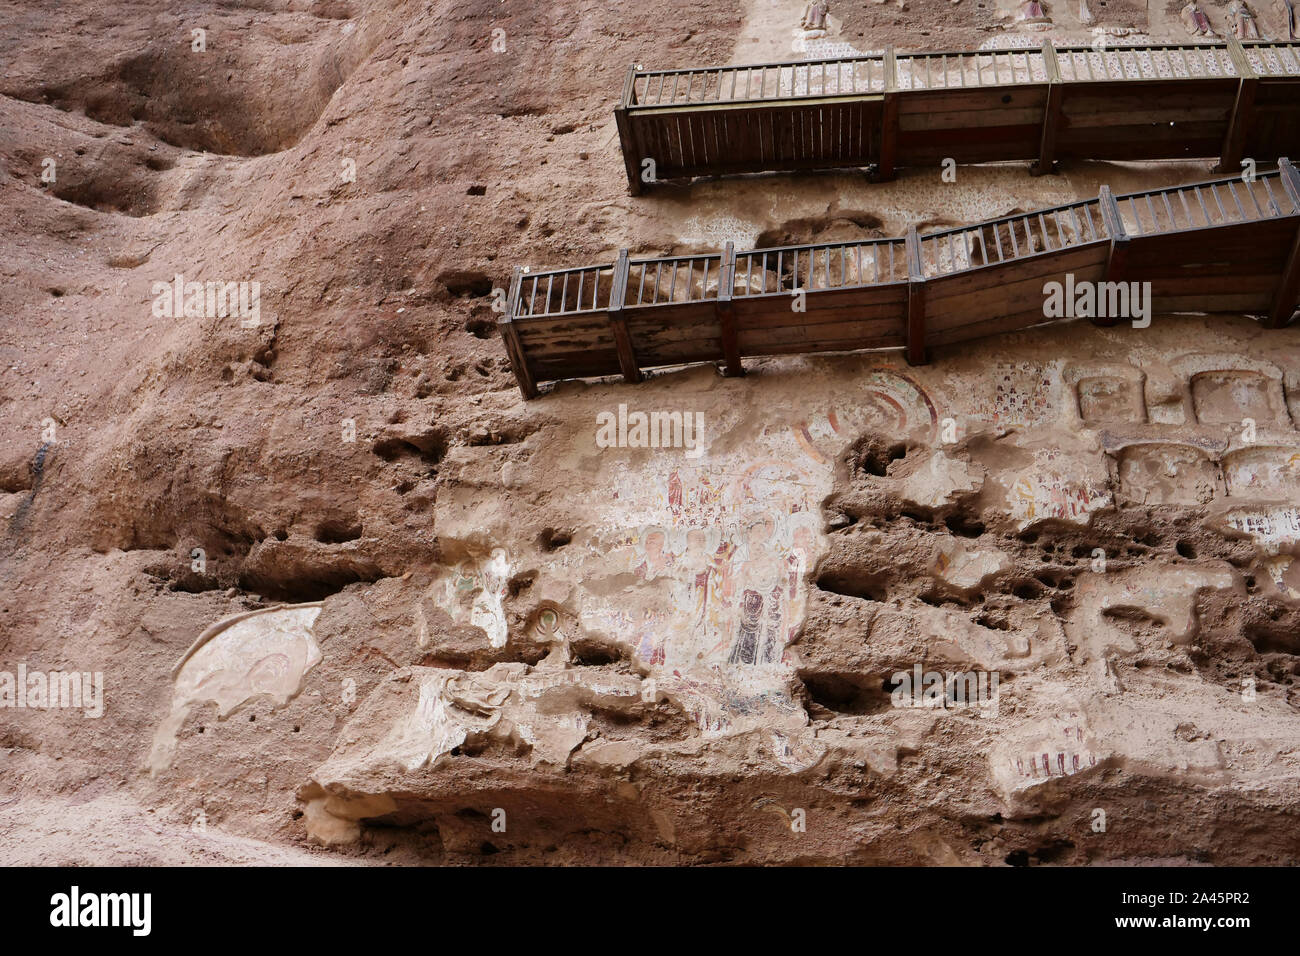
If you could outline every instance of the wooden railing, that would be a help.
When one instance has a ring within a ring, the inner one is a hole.
[[[1156,311],[1244,312],[1264,315],[1269,328],[1287,324],[1300,300],[1300,173],[1284,158],[1277,169],[1257,175],[1115,196],[1104,185],[1097,198],[925,234],[912,227],[904,238],[864,239],[736,252],[730,243],[720,253],[634,259],[624,250],[613,263],[562,270],[515,269],[500,330],[523,395],[532,398],[543,381],[619,374],[638,382],[644,368],[719,361],[730,375],[743,374],[743,357],[901,347],[912,364],[924,363],[931,347],[1044,324],[1042,284],[1070,276],[1086,282],[1150,282]],[[1098,316],[1093,321],[1111,325],[1116,316]]]
[[[788,296],[801,291],[822,291],[853,288],[876,284],[907,280],[907,275],[903,240],[883,239],[761,249],[736,254],[733,293],[736,298],[776,295]]]
[[[884,91],[886,84],[886,59],[880,55],[843,58],[755,64],[742,66],[695,69],[646,71],[634,70],[626,104],[646,108],[692,105],[748,103],[806,97],[858,95]]]
[[[983,266],[996,265],[1043,252],[1061,251],[1087,243],[1111,238],[1100,213],[1100,199],[1091,199],[1034,213],[1018,214],[971,226],[958,227],[918,236],[920,260],[925,276],[945,275]]]
[[[1295,214],[1295,202],[1287,192],[1278,173],[1265,173],[1250,181],[1229,179],[1208,183],[1128,194],[1117,202],[1127,236],[1140,236],[1258,221]]]

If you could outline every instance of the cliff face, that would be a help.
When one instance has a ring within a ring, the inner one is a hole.
[[[652,255],[881,235],[988,218],[1094,195],[1206,179],[1209,164],[1080,164],[1037,179],[1016,168],[911,169],[889,184],[850,174],[754,177],[628,195],[611,112],[628,63],[681,66],[792,57],[802,4],[266,2],[242,4],[3,4],[0,33],[0,272],[0,672],[102,674],[102,708],[0,707],[0,827],[8,862],[280,861],[1076,863],[1141,859],[1254,863],[1296,861],[1300,550],[1300,335],[1243,317],[1157,316],[1148,329],[1073,324],[944,350],[916,369],[892,353],[754,361],[742,380],[705,368],[660,372],[641,385],[567,382],[523,403],[497,336],[494,306],[514,264],[563,266],[611,260],[620,247]],[[1050,5],[1051,24],[1015,22],[1011,6],[911,0],[832,9],[825,49],[953,48],[1090,37],[1073,6]],[[1176,10],[1113,4],[1094,24],[1118,35],[1183,40]],[[900,706],[935,684],[946,680],[950,706]],[[669,438],[654,448],[637,427],[656,413]],[[1269,36],[1285,35],[1277,10],[1257,10]]]

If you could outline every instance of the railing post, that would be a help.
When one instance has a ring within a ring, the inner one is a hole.
[[[629,268],[629,254],[627,249],[622,249],[619,254],[614,266],[608,312],[609,321],[611,326],[621,368],[625,381],[632,383],[640,382],[642,378],[636,359],[624,309]]]
[[[878,157],[874,178],[877,182],[894,179],[897,148],[898,128],[899,97],[895,48],[892,44],[887,46],[884,61],[885,90],[883,95],[880,127],[877,141]]]
[[[525,400],[531,399],[537,396],[538,392],[518,330],[513,323],[517,312],[523,271],[517,266],[513,271],[506,303],[506,311],[498,320],[498,326],[507,351],[507,356],[521,392]]]
[[[629,111],[635,100],[635,76],[638,65],[634,64],[629,67],[620,104],[615,110],[615,118],[631,196],[636,196],[642,192],[642,183],[640,179],[640,161],[646,157],[639,157],[639,146],[632,130]]]
[[[1268,328],[1281,328],[1289,323],[1300,300],[1300,228],[1298,228],[1282,273],[1267,322]],[[1278,160],[1280,175],[1284,188],[1296,206],[1300,209],[1300,174],[1288,158],[1283,157]]]
[[[920,241],[916,225],[910,224],[906,238],[906,257],[908,269],[908,304],[906,338],[906,359],[909,365],[925,365],[928,361],[926,342],[926,281],[922,264]]]
[[[1280,179],[1285,190],[1300,211],[1300,173],[1296,169],[1293,163],[1286,157],[1281,157],[1278,162]]]
[[[1054,155],[1060,119],[1063,93],[1059,64],[1052,41],[1048,40],[1042,44],[1042,52],[1048,83],[1044,112],[1039,156],[1036,164],[1030,167],[1031,174],[1037,176],[1051,173],[1054,163]]]
[[[1118,204],[1109,186],[1104,184],[1100,187],[1099,200],[1099,207],[1110,241],[1105,274],[1105,282],[1123,282],[1130,238],[1126,233]],[[1119,317],[1109,316],[1104,318],[1095,317],[1090,321],[1099,326],[1114,326],[1117,322]]]
[[[1245,138],[1253,120],[1258,79],[1240,42],[1234,35],[1227,34],[1227,49],[1239,76],[1239,83],[1228,128],[1222,147],[1217,171],[1223,173],[1239,173],[1244,150]]]
[[[725,360],[725,375],[732,377],[743,376],[744,371],[739,348],[733,301],[735,262],[734,242],[729,241],[725,244],[721,261],[718,295],[715,304],[715,315],[719,324],[721,349]]]

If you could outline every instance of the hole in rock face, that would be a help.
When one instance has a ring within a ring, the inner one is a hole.
[[[340,544],[359,539],[362,534],[362,525],[356,520],[331,519],[323,522],[317,526],[315,533],[316,541],[327,544]]]
[[[565,530],[559,530],[551,528],[546,528],[539,534],[538,541],[539,546],[543,551],[551,552],[566,546],[572,542],[572,532]]]
[[[1245,636],[1260,654],[1277,653],[1292,655],[1300,654],[1300,633],[1292,626],[1270,622],[1249,624],[1245,629]]]
[[[816,580],[816,585],[821,591],[872,601],[883,602],[888,600],[888,585],[878,574],[863,573],[850,568],[842,568],[833,571],[829,570],[819,575]]]
[[[1176,551],[1181,557],[1189,559],[1194,559],[1197,555],[1195,548],[1190,542],[1184,541],[1179,541],[1176,546]]]
[[[621,656],[617,648],[593,641],[575,641],[571,646],[574,662],[581,666],[604,666],[614,664],[621,660]]]
[[[491,278],[481,271],[465,270],[451,270],[439,274],[436,279],[452,296],[477,298],[490,295],[494,287]]]
[[[890,693],[894,689],[888,679],[881,681],[865,675],[830,673],[805,673],[800,675],[812,703],[836,714],[859,715],[881,712],[891,707]]]
[[[1074,843],[1064,839],[1057,839],[1041,846],[1033,853],[1033,858],[1042,863],[1054,863],[1065,857],[1069,851],[1074,849]]]
[[[481,339],[489,339],[497,327],[496,321],[488,316],[479,316],[472,316],[466,321],[465,330],[476,338]]]
[[[930,526],[931,516],[928,512],[917,508],[906,507],[900,510],[900,516],[908,519],[920,526]]]
[[[977,538],[985,533],[985,526],[979,520],[958,512],[947,517],[944,522],[949,531],[956,535],[969,538]]]
[[[531,588],[537,577],[537,573],[535,570],[526,572],[513,576],[507,583],[508,595],[512,598],[516,597],[523,592]]]
[[[403,458],[415,458],[427,465],[437,465],[445,456],[450,446],[449,436],[443,431],[435,429],[422,434],[409,434],[404,437],[388,436],[376,440],[372,446],[372,451],[384,461],[393,462]]]
[[[857,471],[876,477],[887,477],[891,463],[904,459],[907,453],[907,446],[902,442],[888,443],[874,437],[867,437],[858,442],[852,453],[852,461]]]
[[[1027,867],[1029,864],[1029,854],[1027,850],[1017,850],[1010,853],[1005,857],[1005,861],[1009,866],[1018,867]]]

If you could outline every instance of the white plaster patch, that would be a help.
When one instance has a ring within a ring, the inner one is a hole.
[[[285,705],[300,692],[305,674],[323,658],[311,630],[322,606],[318,603],[294,606],[279,606],[230,617],[205,630],[175,669],[171,711],[156,731],[149,764],[155,773],[172,763],[176,747],[176,736],[191,706],[211,702],[216,704],[219,718],[224,718],[247,700],[268,695],[276,707]]]
[[[505,646],[508,634],[503,604],[512,570],[511,564],[504,549],[496,548],[486,558],[472,558],[461,561],[442,585],[442,602],[454,620],[482,628],[487,635],[490,647],[497,648]]]
[[[685,244],[706,246],[711,249],[723,247],[727,241],[733,242],[737,250],[747,250],[753,248],[761,231],[761,227],[754,223],[731,216],[716,216],[704,218],[692,215],[684,224],[677,240]]]

